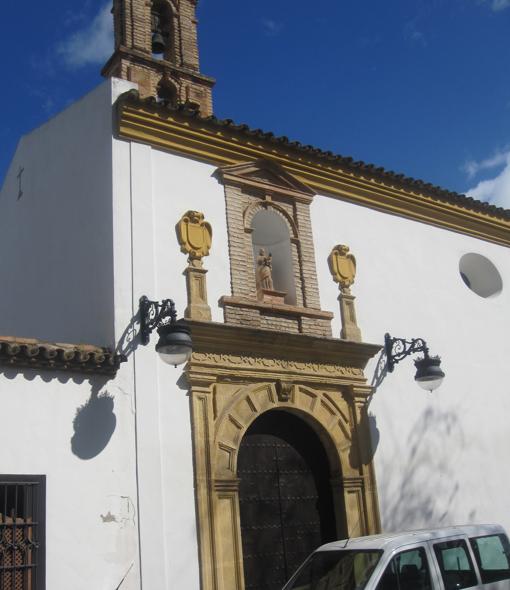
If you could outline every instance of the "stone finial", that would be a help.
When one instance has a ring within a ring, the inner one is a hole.
[[[188,304],[183,316],[188,319],[211,320],[211,310],[208,304],[206,278],[207,270],[203,268],[202,258],[209,255],[212,242],[212,229],[210,224],[204,220],[204,214],[197,211],[187,211],[176,225],[177,238],[182,252],[188,255],[188,266],[185,270]]]
[[[357,322],[354,302],[356,298],[350,293],[350,288],[354,283],[356,275],[356,260],[349,247],[345,245],[336,245],[332,250],[328,258],[329,267],[332,275],[335,282],[339,284],[340,293],[338,298],[340,305],[340,309],[342,325],[341,336],[342,339],[361,342],[362,338]]]
[[[356,260],[349,247],[345,245],[336,245],[333,249],[328,258],[329,267],[332,275],[335,282],[339,284],[340,288],[343,292],[349,292],[350,287],[354,283],[356,275]]]

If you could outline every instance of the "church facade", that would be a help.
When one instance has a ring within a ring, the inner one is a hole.
[[[212,79],[199,71],[194,0],[114,0],[115,48],[103,71],[106,82],[20,142],[0,195],[0,271],[5,286],[0,297],[0,397],[5,418],[0,434],[3,450],[0,474],[0,581],[24,590],[106,588],[195,588],[203,590],[280,589],[306,555],[322,542],[377,532],[491,520],[510,527],[505,503],[507,428],[508,341],[510,213],[410,178],[212,116]],[[193,341],[188,362],[176,367],[163,363],[155,349],[156,333],[147,345],[141,335],[143,296],[156,303],[171,297]],[[440,359],[445,381],[432,394],[417,387],[411,357],[399,362],[401,339],[423,342]]]

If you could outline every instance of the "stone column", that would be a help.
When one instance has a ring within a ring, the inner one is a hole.
[[[363,341],[362,340],[361,332],[357,324],[355,308],[354,302],[356,298],[351,293],[349,288],[344,288],[340,287],[340,293],[338,299],[340,306],[340,310],[342,326],[341,333],[341,339],[359,342]]]
[[[206,275],[208,271],[203,268],[202,260],[189,260],[189,265],[185,270],[188,304],[183,315],[186,319],[207,320],[212,320],[210,305],[208,305],[207,292]]]

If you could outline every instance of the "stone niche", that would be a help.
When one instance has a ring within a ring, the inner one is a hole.
[[[219,302],[224,311],[225,322],[229,324],[331,338],[331,320],[334,314],[320,309],[319,295],[309,207],[316,193],[291,175],[281,166],[273,161],[262,159],[244,164],[222,167],[216,171],[215,176],[225,189],[232,294],[222,297]]]

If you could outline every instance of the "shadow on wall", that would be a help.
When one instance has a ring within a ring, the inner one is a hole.
[[[82,460],[90,460],[100,454],[107,446],[116,428],[117,419],[114,410],[114,398],[107,392],[98,394],[109,378],[90,379],[91,387],[91,395],[89,400],[82,406],[78,408],[73,422],[74,434],[71,440],[72,453]],[[138,335],[139,329],[139,311],[130,321],[123,333],[117,345],[115,353],[123,355],[127,358],[136,350],[140,342]]]
[[[388,373],[388,361],[386,353],[383,347],[379,356],[371,383],[373,390],[372,396],[375,393],[386,377]]]
[[[375,455],[380,439],[380,433],[377,424],[376,417],[370,413],[367,404],[363,409],[358,426],[359,432],[369,434],[368,442],[363,435],[359,438],[369,443],[358,447],[352,444],[349,453],[349,461],[352,468],[359,469],[363,465],[369,465],[372,461]]]
[[[382,476],[378,482],[384,531],[399,531],[422,527],[434,527],[458,523],[453,522],[459,512],[457,506],[460,488],[456,474],[456,456],[465,446],[464,435],[456,413],[429,408],[423,413],[411,430],[407,440],[402,442],[400,447],[405,461],[388,461],[378,466]],[[472,509],[467,518],[472,522],[476,517],[476,509]]]
[[[45,383],[49,383],[53,381],[57,381],[62,384],[72,382],[76,384],[81,384],[89,378],[80,374],[69,372],[57,372],[49,370],[47,371],[38,369],[24,368],[12,368],[0,365],[0,372],[6,379],[13,380],[21,375],[25,380],[30,382],[34,381],[38,378]]]
[[[362,465],[366,465],[370,464],[374,457],[378,447],[380,438],[380,433],[377,426],[376,417],[368,411],[373,396],[385,378],[388,372],[387,367],[387,357],[383,348],[379,356],[371,383],[373,390],[364,407],[361,414],[359,423],[357,427],[360,434],[360,440],[366,441],[365,433],[369,433],[369,444],[365,444],[359,447],[352,444],[349,453],[349,461],[352,468],[359,469]],[[355,440],[355,435],[352,440]]]
[[[139,333],[140,327],[140,312],[138,311],[135,316],[132,317],[119,340],[115,350],[115,354],[124,355],[127,359],[137,349],[140,343]]]
[[[73,422],[74,434],[71,440],[71,448],[74,455],[83,460],[89,460],[100,454],[106,447],[115,431],[117,419],[114,413],[114,398],[106,392],[99,395],[99,391],[105,383],[106,378],[91,380],[91,395],[89,400],[83,405],[77,409]]]
[[[76,456],[84,460],[92,459],[105,449],[116,427],[116,417],[114,413],[114,398],[107,393],[99,394],[99,392],[109,380],[109,376],[99,376],[87,377],[78,374],[63,372],[42,371],[37,369],[16,369],[0,366],[0,374],[11,381],[20,375],[26,380],[30,382],[40,379],[47,384],[56,381],[62,384],[72,382],[78,385],[89,382],[91,393],[90,398],[86,403],[77,409],[73,422],[74,434],[71,440],[71,449]]]
[[[99,392],[109,378],[97,378],[91,381],[91,397],[84,405],[78,408],[73,422],[74,434],[71,440],[72,452],[82,460],[89,460],[100,454],[107,446],[115,430],[117,420],[114,410],[114,398],[107,392],[99,395]],[[139,333],[140,315],[138,311],[131,319],[120,338],[115,350],[115,354],[123,355],[127,358],[137,349],[140,343]]]
[[[361,434],[361,440],[366,440],[364,434],[369,432],[369,445],[366,444],[359,447],[352,445],[349,454],[349,461],[352,468],[358,469],[363,465],[368,465],[373,460],[379,444],[380,438],[380,434],[375,416],[369,412],[369,406],[373,396],[387,375],[387,357],[383,348],[379,356],[371,383],[373,390],[366,405],[363,409],[358,426],[359,433]]]

